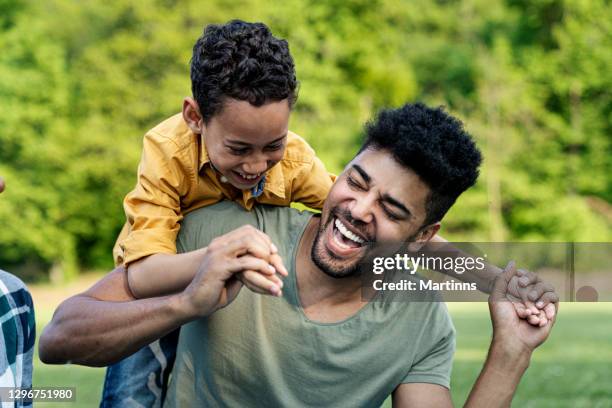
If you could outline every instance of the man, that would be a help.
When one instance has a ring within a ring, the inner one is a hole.
[[[32,365],[33,349],[35,341],[35,324],[33,302],[30,294],[22,281],[10,273],[0,270],[0,387],[15,389],[28,389],[32,387]],[[32,406],[32,401],[19,400],[12,402],[4,400],[1,407],[13,407]],[[5,186],[4,179],[0,176],[0,193],[4,192]]]
[[[73,362],[90,365],[106,365],[123,357],[182,325],[170,391],[164,403],[169,406],[307,406],[377,406],[391,393],[397,406],[451,406],[449,387],[455,333],[443,302],[362,302],[360,266],[377,247],[429,241],[439,229],[441,219],[460,194],[476,182],[481,156],[459,122],[442,111],[417,104],[383,112],[367,129],[367,141],[331,189],[320,216],[285,208],[263,206],[249,213],[227,202],[193,212],[184,219],[178,243],[181,252],[207,246],[205,257],[195,278],[182,292],[164,297],[136,300],[127,292],[125,271],[117,269],[85,293],[63,302],[41,338],[40,353],[42,361],[53,363]],[[533,350],[547,338],[555,317],[541,327],[531,327],[527,321],[519,319],[507,295],[508,287],[517,276],[513,265],[497,278],[490,300],[494,334],[486,364],[468,400],[468,406],[508,406]],[[276,256],[283,258],[290,274],[280,285],[269,279]],[[261,296],[275,284],[283,297]],[[251,291],[240,291],[244,281]]]

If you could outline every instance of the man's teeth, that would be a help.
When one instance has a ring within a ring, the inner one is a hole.
[[[343,236],[359,244],[363,244],[365,241],[361,238],[353,233],[345,227],[339,219],[336,219],[335,224],[336,227]]]
[[[255,179],[260,176],[258,175],[260,174],[253,175],[249,175],[244,173],[238,172],[238,174],[242,177],[246,179]]]

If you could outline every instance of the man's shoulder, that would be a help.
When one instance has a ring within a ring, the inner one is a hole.
[[[310,218],[312,214],[306,211],[300,211],[294,208],[259,204],[253,207],[251,211],[246,210],[238,204],[232,201],[221,201],[221,202],[192,211],[186,215],[182,222],[178,240],[180,250],[185,251],[193,250],[206,245],[214,238],[227,233],[244,225],[251,225],[269,235],[272,239],[277,241],[284,240],[291,240],[293,236]]]

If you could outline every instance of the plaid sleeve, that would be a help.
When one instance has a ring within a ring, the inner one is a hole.
[[[35,319],[32,298],[23,282],[15,276],[0,270],[0,343],[0,386],[7,387],[30,388],[32,384],[32,362],[35,339]],[[31,403],[23,405],[18,404],[18,406],[32,406]]]

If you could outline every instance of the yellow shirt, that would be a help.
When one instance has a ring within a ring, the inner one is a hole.
[[[159,253],[176,253],[176,239],[183,215],[195,209],[225,200],[234,200],[249,211],[255,203],[288,206],[293,202],[300,202],[311,208],[321,208],[335,177],[327,172],[323,164],[305,140],[292,132],[288,132],[286,149],[282,160],[270,169],[266,175],[263,191],[259,196],[253,197],[252,192],[238,189],[220,181],[220,176],[211,166],[202,136],[193,133],[184,121],[180,113],[164,121],[149,131],[144,137],[142,158],[139,164],[137,186],[125,197],[124,208],[127,219],[113,250],[115,264],[127,264],[149,255]]]

